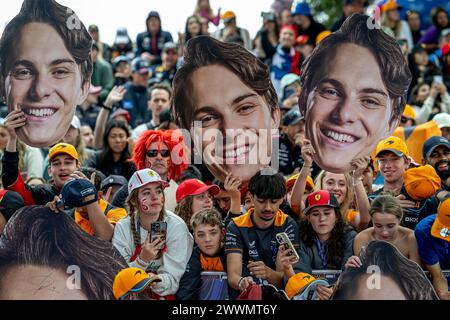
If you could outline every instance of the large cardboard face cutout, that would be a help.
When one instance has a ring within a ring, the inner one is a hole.
[[[47,147],[59,142],[68,131],[77,105],[82,103],[87,95],[92,71],[91,50],[92,39],[84,26],[78,19],[71,9],[62,6],[52,0],[38,1],[25,0],[20,12],[7,26],[2,36],[0,53],[1,69],[1,90],[8,106],[10,121],[20,122],[20,126],[16,126],[16,132],[19,139],[30,146],[37,147]]]
[[[305,119],[306,137],[311,143],[315,151],[314,160],[322,169],[335,173],[344,173],[354,170],[353,160],[369,156],[376,147],[377,143],[391,134],[397,126],[405,105],[405,100],[411,77],[407,64],[395,39],[388,36],[381,30],[369,27],[367,22],[369,17],[357,14],[347,19],[341,29],[325,38],[316,48],[311,57],[302,65],[302,77],[303,91],[300,98],[299,104]]]
[[[438,297],[432,285],[419,265],[405,257],[396,247],[389,243],[384,241],[371,241],[361,252],[359,256],[362,263],[361,268],[348,268],[340,275],[333,295],[333,299],[338,300],[438,300]]]

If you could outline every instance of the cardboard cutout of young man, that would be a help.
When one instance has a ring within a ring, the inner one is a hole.
[[[4,31],[0,43],[0,91],[8,106],[9,114],[17,124],[16,132],[20,140],[33,147],[48,147],[57,143],[62,139],[68,130],[77,106],[86,99],[93,67],[91,56],[92,39],[85,27],[71,9],[63,6],[52,0],[25,0],[18,15],[9,22]]]
[[[216,178],[223,182],[229,173],[239,178],[243,183],[247,182],[259,171],[270,164],[271,159],[278,158],[273,156],[274,152],[272,142],[274,132],[278,129],[280,121],[280,111],[277,104],[277,96],[270,79],[269,69],[250,52],[238,44],[221,42],[209,36],[200,36],[188,41],[184,56],[184,64],[178,71],[173,82],[173,97],[171,106],[179,126],[190,132],[197,155],[201,155],[202,161]]]
[[[303,64],[301,74],[302,92],[298,102],[306,123],[306,138],[311,141],[315,151],[314,160],[322,169],[335,173],[345,173],[355,169],[352,165],[352,160],[370,155],[379,141],[391,135],[398,125],[406,103],[406,96],[411,80],[411,75],[400,48],[396,41],[385,33],[366,15],[354,14],[346,20],[341,29],[325,38],[316,48],[311,56]]]

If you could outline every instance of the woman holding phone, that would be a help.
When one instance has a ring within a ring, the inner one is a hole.
[[[167,182],[162,180],[158,173],[150,169],[145,169],[135,173],[128,183],[129,195],[126,201],[129,216],[123,219],[116,226],[112,242],[128,263],[130,267],[135,267],[145,270],[150,273],[156,273],[162,281],[152,286],[147,292],[149,299],[163,300],[174,300],[180,281],[192,252],[193,244],[193,238],[183,220],[172,212],[164,209],[165,198],[163,190],[168,186]],[[165,231],[165,237],[161,236]]]

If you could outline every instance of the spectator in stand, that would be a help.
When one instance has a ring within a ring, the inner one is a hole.
[[[423,32],[421,28],[421,19],[420,14],[418,11],[412,10],[408,10],[406,13],[406,20],[410,28],[413,40],[414,45],[418,44],[423,34]]]
[[[40,149],[28,146],[21,141],[17,139],[16,150],[18,150],[19,168],[22,177],[24,181],[34,178],[43,178],[43,173],[44,159]],[[8,143],[11,137],[10,131],[6,125],[4,119],[0,119],[0,160],[5,156],[5,151],[7,151],[7,147]],[[0,166],[0,172],[1,170],[1,164]],[[16,133],[11,133],[14,135]]]
[[[340,29],[345,20],[350,16],[355,13],[359,13],[363,14],[364,13],[364,9],[367,5],[369,1],[363,0],[344,0],[343,3],[343,16],[331,26],[330,31],[334,32]]]
[[[221,191],[218,185],[212,185],[208,186],[203,182],[197,179],[189,179],[181,183],[178,187],[176,194],[177,207],[176,207],[174,212],[183,219],[183,220],[190,229],[190,225],[191,217],[197,212],[203,209],[213,209],[213,197]]]
[[[281,80],[281,89],[283,93],[281,97],[282,110],[280,111],[285,111],[285,113],[294,108],[298,106],[298,99],[300,96],[302,88],[300,82],[300,77],[296,74],[291,73],[284,76]]]
[[[287,25],[292,25],[294,24],[294,20],[290,9],[288,8],[286,8],[281,11],[279,19],[280,23],[278,24],[282,27],[283,27]]]
[[[401,127],[408,128],[416,125],[415,118],[415,114],[414,110],[411,106],[407,104],[405,107],[404,111],[400,120],[400,122],[399,126]]]
[[[416,227],[415,232],[420,256],[431,276],[433,285],[438,295],[441,300],[450,300],[450,278],[445,278],[442,271],[450,269],[450,231],[450,202],[448,194],[440,204],[436,214],[430,216],[421,221]]]
[[[147,168],[136,172],[128,184],[129,194],[126,202],[128,209],[129,216],[119,221],[116,226],[112,242],[128,263],[130,267],[136,267],[152,273],[156,273],[162,281],[151,287],[150,297],[157,300],[176,300],[175,295],[179,288],[179,283],[184,273],[193,249],[193,238],[183,220],[172,212],[167,210],[164,205],[165,201],[164,190],[169,184],[154,171]],[[151,225],[158,222],[167,225],[165,238],[151,238]]]
[[[170,110],[170,101],[172,93],[171,87],[169,85],[162,83],[164,84],[156,84],[151,87],[149,91],[148,111],[150,111],[152,115],[151,121],[143,124],[139,126],[134,129],[131,136],[134,141],[140,137],[142,133],[148,130],[156,130],[161,123],[160,114],[166,110]]]
[[[449,19],[448,14],[444,8],[440,7],[435,7],[431,12],[431,18],[433,25],[428,28],[422,37],[419,42],[421,44],[425,44],[429,51],[433,51],[438,49],[438,42],[441,31],[445,29],[450,28],[450,23]]]
[[[148,130],[143,133],[135,143],[132,155],[132,161],[137,170],[149,168],[155,171],[161,176],[163,180],[169,182],[169,187],[164,190],[166,200],[165,205],[168,210],[174,211],[176,206],[176,192],[178,185],[175,181],[179,180],[182,174],[188,167],[188,160],[183,137],[178,131],[158,131]],[[119,207],[124,207],[126,197],[128,196],[128,190],[125,186],[118,191],[113,200],[112,205]]]
[[[214,209],[204,209],[193,215],[190,221],[190,226],[193,231],[194,239],[197,246],[194,248],[184,274],[180,281],[180,288],[177,293],[177,300],[199,300],[199,292],[202,285],[201,272],[226,272],[226,261],[224,247],[224,241],[225,229],[219,212]]]
[[[113,45],[111,48],[111,62],[119,56],[125,56],[128,58],[134,58],[134,54],[133,43],[130,37],[129,37],[127,28],[123,27],[117,29],[116,34]]]
[[[398,40],[403,39],[407,40],[408,46],[409,49],[413,48],[414,44],[411,31],[409,24],[405,21],[400,19],[399,11],[403,8],[397,4],[396,0],[389,0],[384,4],[382,5],[381,24],[383,30],[388,34]]]
[[[62,142],[69,144],[75,147],[77,151],[80,163],[83,165],[85,162],[95,154],[95,151],[86,148],[86,146],[80,130],[81,126],[81,122],[77,116],[74,116],[70,127],[68,131],[62,140]]]
[[[200,35],[208,35],[202,31],[202,24],[199,17],[196,15],[194,15],[187,18],[186,22],[185,31],[184,33],[179,35],[178,45],[179,51],[179,56],[182,57],[184,53],[184,49],[187,42],[188,41],[193,38]]]
[[[117,86],[125,85],[126,83],[130,81],[132,72],[130,60],[127,56],[122,55],[117,57],[113,60],[114,76],[114,85]]]
[[[306,35],[301,35],[296,38],[296,43],[295,47],[298,52],[302,55],[304,59],[306,59],[311,56],[312,53],[316,45],[315,40]]]
[[[441,46],[441,61],[443,76],[443,82],[448,90],[450,90],[450,40],[448,40],[448,42]],[[449,30],[448,28],[446,37],[450,37],[450,28]]]
[[[89,94],[84,102],[77,106],[76,114],[81,121],[88,124],[93,131],[95,128],[96,121],[100,111],[99,102],[99,97],[103,87],[96,87],[91,84],[89,90]]]
[[[259,59],[269,65],[272,58],[276,51],[279,41],[279,29],[275,15],[271,12],[262,12],[263,24],[262,28],[258,32],[253,42],[254,47],[253,51]]]
[[[438,125],[439,129],[440,127],[442,137],[447,138],[445,139],[450,139],[450,114],[446,113],[438,113],[433,119]]]
[[[444,137],[439,137],[435,136],[430,138],[424,143],[423,148],[423,164],[428,164],[432,166],[435,170],[438,175],[441,179],[441,186],[443,190],[450,191],[450,143],[448,139]]]
[[[411,92],[410,103],[414,110],[416,123],[421,124],[429,121],[432,114],[436,114],[440,112],[446,113],[450,113],[450,96],[445,85],[432,81],[431,87],[427,82],[422,82],[412,88]]]
[[[299,224],[300,244],[299,253],[300,259],[287,274],[291,276],[295,275],[294,270],[306,273],[311,274],[313,270],[344,270],[346,261],[353,255],[353,245],[354,239],[357,233],[354,229],[345,223],[340,211],[338,202],[332,192],[324,190],[319,190],[307,196],[305,212],[306,219]],[[322,299],[329,299],[333,292],[333,288],[327,288],[321,287]],[[279,256],[282,258],[283,254]]]
[[[416,45],[411,51],[408,57],[408,63],[412,76],[411,87],[413,87],[417,84],[422,82],[431,83],[434,76],[442,75],[441,71],[434,63],[430,62],[426,51],[423,45]]]
[[[89,32],[91,36],[98,48],[99,52],[99,57],[109,63],[111,60],[111,49],[109,45],[101,41],[100,36],[99,29],[97,25],[90,25],[88,29]]]
[[[176,43],[169,42],[164,44],[162,55],[162,64],[157,66],[153,68],[152,75],[151,79],[149,80],[150,84],[163,83],[163,82],[167,83],[171,85],[177,71],[178,55],[178,49]]]
[[[304,215],[301,215],[300,211],[300,207],[296,204],[292,202],[292,193],[294,189],[294,186],[296,182],[300,175],[299,173],[296,174],[288,178],[286,182],[287,196],[287,200],[289,205],[292,209],[294,213],[297,217],[304,218]],[[314,192],[315,186],[313,181],[311,177],[307,176],[306,184],[304,192],[301,199],[302,203],[305,203],[307,197],[313,192]]]
[[[225,250],[227,258],[228,285],[235,291],[246,291],[253,283],[266,281],[279,288],[283,287],[283,272],[276,270],[276,261],[279,245],[276,239],[276,233],[286,232],[296,251],[299,246],[299,237],[297,225],[294,219],[283,213],[279,208],[286,195],[286,187],[284,178],[281,174],[270,171],[266,172],[258,172],[250,181],[248,188],[254,203],[254,209],[249,210],[247,214],[234,219],[228,226],[225,242]]]
[[[354,256],[347,261],[346,268],[351,267],[360,267],[361,264],[358,256],[363,248],[368,245],[371,241],[387,241],[393,245],[407,258],[421,265],[416,239],[413,230],[400,226],[403,215],[402,208],[399,200],[393,196],[387,195],[383,195],[376,198],[371,204],[370,213],[372,219],[373,227],[367,229],[356,235],[353,247]]]
[[[150,76],[150,63],[146,60],[141,58],[137,58],[132,61],[132,80],[124,85],[126,91],[121,104],[122,108],[128,111],[131,116],[131,127],[135,127],[147,121],[151,118],[151,113],[148,113],[147,100],[148,102],[148,84]]]
[[[94,148],[94,136],[93,131],[90,125],[82,122],[80,129],[80,134],[82,137],[84,141],[85,146],[90,150],[93,150]]]
[[[146,23],[147,31],[138,34],[136,42],[137,48],[136,57],[140,57],[147,60],[152,65],[159,65],[161,62],[161,54],[164,44],[168,42],[173,42],[172,35],[168,32],[162,30],[161,23],[161,19],[159,13],[155,11],[151,11],[146,19]]]
[[[0,190],[0,236],[2,235],[4,228],[7,223],[17,210],[24,207],[24,202],[21,196],[17,193],[13,191]]]
[[[306,2],[298,2],[292,12],[297,29],[297,35],[305,35],[309,37],[315,44],[317,36],[322,32],[327,29],[321,24],[315,21],[309,6]]]
[[[49,154],[49,164],[48,173],[52,179],[52,185],[41,185],[32,187],[25,184],[20,172],[19,163],[20,161],[17,146],[17,136],[15,132],[18,123],[14,112],[9,114],[5,120],[5,126],[9,132],[9,138],[2,161],[2,175],[3,185],[6,189],[18,192],[22,197],[26,205],[45,205],[49,202],[53,201],[55,196],[60,194],[61,190],[72,174],[80,168],[77,151],[73,146],[65,144],[58,144],[50,149]]]
[[[111,65],[99,56],[99,47],[95,42],[92,47],[92,52],[91,52],[93,64],[93,71],[91,79],[91,85],[98,86],[102,87],[102,91],[100,92],[99,99],[100,102],[106,101],[105,100],[113,86],[114,82],[112,69]]]
[[[242,183],[237,177],[234,177],[230,174],[223,183],[216,179],[213,182],[213,184],[218,185],[220,189],[219,193],[213,196],[217,207],[219,208],[222,215],[223,221],[225,221],[225,227],[232,219],[244,214],[249,210],[242,212],[241,207],[241,192],[240,188]]]
[[[340,208],[341,215],[345,222],[350,224],[359,230],[364,230],[368,225],[370,221],[369,209],[370,205],[368,201],[367,195],[362,181],[364,172],[368,164],[368,159],[357,159],[352,161],[353,171],[353,176],[348,173],[344,174],[337,174],[322,170],[316,178],[314,184],[316,190],[327,190],[333,193],[337,200]],[[314,152],[313,148],[309,140],[305,139],[301,150],[304,161],[299,177],[295,183],[291,198],[291,202],[299,207],[301,213],[300,218],[304,219],[303,211],[304,205],[302,199],[306,186],[307,178],[311,173],[311,168],[313,163],[312,156]],[[353,209],[353,205],[356,199],[356,210]]]
[[[304,139],[305,127],[305,121],[298,108],[294,108],[287,112],[284,116],[281,123],[282,133],[280,137],[279,148],[279,170],[283,175],[288,176],[303,165],[303,159],[301,155],[301,145]]]
[[[129,162],[130,154],[128,144],[128,140],[130,136],[127,125],[124,122],[112,120],[107,125],[103,137],[103,148],[97,151],[95,155],[90,158],[84,165],[99,170],[106,176],[113,175],[123,175],[127,180],[130,179],[135,170],[133,165]]]
[[[227,11],[222,15],[222,19],[224,24],[224,28],[217,30],[214,34],[215,38],[224,42],[236,43],[241,45],[248,50],[252,50],[252,45],[249,32],[245,29],[241,28],[237,26],[237,21],[235,13],[231,11]]]
[[[100,190],[102,191],[105,196],[105,200],[109,202],[113,199],[118,190],[124,186],[127,186],[128,182],[123,176],[113,175],[112,175],[103,179],[100,186]]]
[[[300,67],[302,63],[302,59],[299,52],[294,48],[297,35],[295,26],[284,26],[280,32],[280,43],[276,49],[276,53],[273,55],[271,69],[271,79],[278,96],[280,97],[284,94],[281,90],[281,79],[286,75],[290,73],[300,75]]]
[[[209,0],[197,0],[197,4],[195,8],[194,15],[197,16],[201,17],[207,20],[207,21],[209,25],[209,22],[213,23],[215,26],[219,26],[221,15],[220,16],[221,11],[220,7],[216,16],[215,16],[211,7],[210,4]]]

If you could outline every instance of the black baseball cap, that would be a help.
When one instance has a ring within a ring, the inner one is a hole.
[[[434,136],[425,141],[423,145],[423,159],[425,159],[430,156],[436,147],[440,146],[444,146],[450,149],[450,144],[449,140],[443,137],[439,136]]]
[[[75,179],[66,183],[61,191],[62,201],[65,210],[79,207],[83,207],[98,201],[98,196],[97,191],[94,185],[90,181],[83,179]],[[95,197],[91,200],[85,201],[86,197],[93,196]]]
[[[104,191],[110,187],[110,186],[117,185],[121,186],[125,185],[129,184],[128,183],[127,179],[122,176],[116,175],[110,175],[102,181],[101,186],[101,190]]]
[[[147,60],[140,58],[135,58],[132,62],[132,71],[140,73],[140,74],[149,73],[150,64]]]
[[[158,18],[160,21],[160,16],[158,12],[156,11],[150,11],[148,15],[147,20],[151,18],[152,17]]]
[[[13,191],[4,190],[0,190],[0,212],[4,217],[7,222],[17,210],[25,206],[24,201],[20,194],[17,193]]]
[[[295,107],[294,108],[287,112],[283,117],[282,121],[282,125],[285,126],[295,125],[299,123],[300,121],[304,119],[303,115],[300,112],[299,108]]]

